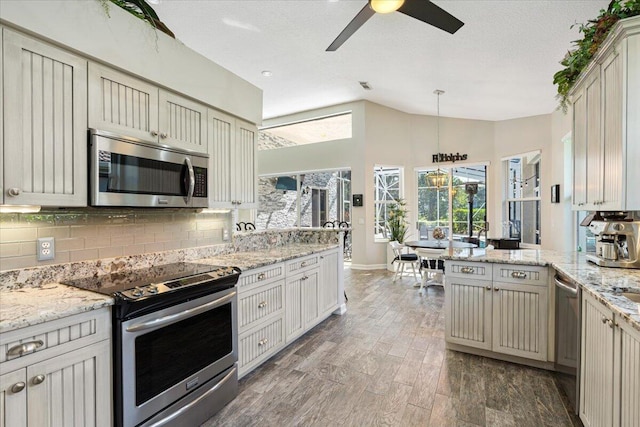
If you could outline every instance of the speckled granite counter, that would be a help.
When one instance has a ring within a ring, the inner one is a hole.
[[[56,283],[70,274],[69,265],[61,265],[58,272],[42,271],[35,269],[24,270],[11,276],[16,278],[12,284],[7,279],[4,287],[0,287],[0,333],[53,320],[71,315],[112,305],[113,298],[100,294]],[[184,258],[182,260],[219,265],[231,265],[246,270],[272,264],[338,247],[338,243],[295,243],[284,246],[261,250],[236,252],[205,257],[201,255]],[[89,265],[74,274],[72,278],[96,274],[105,274],[111,267],[102,265],[93,267]],[[136,263],[120,261],[125,267],[132,268]],[[155,258],[168,262],[175,262],[174,258]],[[138,268],[144,268],[148,263],[142,262]]]
[[[606,305],[640,331],[640,315],[637,304],[618,294],[629,289],[640,292],[640,269],[628,269],[600,267],[588,262],[583,253],[561,253],[545,250],[499,250],[466,249],[462,250],[450,250],[442,258],[472,261],[527,265],[550,266],[555,268]]]

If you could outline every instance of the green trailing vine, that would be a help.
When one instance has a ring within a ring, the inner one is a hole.
[[[144,0],[100,0],[100,1],[108,17],[109,15],[109,3],[112,3],[120,7],[140,19],[146,21],[156,29],[161,31],[173,38],[175,38],[174,33],[161,21],[153,8]]]
[[[560,63],[565,68],[554,74],[553,81],[558,87],[558,93],[557,97],[560,102],[560,106],[566,113],[569,103],[568,94],[574,84],[606,38],[613,25],[622,19],[640,15],[640,0],[612,0],[606,9],[602,9],[597,17],[584,24],[575,24],[570,28],[579,25],[579,31],[585,36],[581,39],[574,41],[575,49],[569,51]]]

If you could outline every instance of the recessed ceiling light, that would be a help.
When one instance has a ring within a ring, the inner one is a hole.
[[[266,77],[270,77],[274,74],[272,72],[268,70],[265,70],[261,72],[262,75]]]

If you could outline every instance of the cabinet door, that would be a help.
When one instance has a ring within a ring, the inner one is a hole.
[[[6,374],[0,375],[0,427],[25,427],[27,424],[27,408],[26,369],[21,369]]]
[[[320,257],[320,278],[318,295],[319,301],[319,314],[322,316],[327,315],[334,311],[338,306],[338,252],[335,251],[323,253]]]
[[[614,387],[620,396],[614,396],[614,402],[616,402],[616,407],[614,413],[619,413],[619,422],[616,418],[614,425],[618,425],[628,427],[640,427],[640,332],[629,325],[624,320],[620,319],[616,331],[619,336],[616,340],[616,350],[617,354],[615,359],[620,365],[619,370],[616,371],[616,377],[621,382]]]
[[[285,288],[285,332],[286,342],[289,343],[302,334],[304,330],[303,317],[303,304],[302,300],[303,296],[304,279],[303,281],[304,274],[300,273],[290,278],[287,278]]]
[[[232,171],[231,158],[231,149],[234,137],[234,120],[232,117],[212,109],[207,109],[207,123],[208,129],[207,136],[209,145],[208,150],[210,157],[209,162],[210,166],[209,173],[209,194],[208,199],[209,203],[209,207],[220,208],[232,207],[231,182]]]
[[[64,426],[71,425],[94,426],[111,426],[110,354],[111,350],[109,341],[102,341],[27,367],[28,390],[27,397],[28,418],[30,426]],[[44,380],[37,384],[33,382],[40,374]]]
[[[157,142],[158,138],[158,88],[143,81],[101,65],[89,63],[89,127],[139,139],[146,141]]]
[[[4,203],[58,206],[87,206],[87,200],[87,95],[87,68],[86,61],[61,49],[5,29],[3,33],[3,80],[4,104],[11,108],[4,108]]]
[[[203,105],[185,98],[176,94],[160,89],[159,96],[159,141],[163,144],[179,148],[202,153],[207,153],[208,149],[205,135],[206,131],[207,108]]]
[[[303,273],[302,282],[303,290],[302,294],[303,302],[303,307],[304,329],[305,331],[314,326],[318,322],[319,316],[319,300],[318,296],[319,280],[319,269],[314,269]]]
[[[257,128],[252,124],[238,120],[235,121],[235,139],[232,145],[232,180],[231,184],[232,192],[232,201],[244,208],[252,208],[257,207],[256,163],[256,152]]]
[[[602,66],[602,77],[603,101],[602,105],[603,129],[603,203],[598,210],[627,210],[623,201],[623,178],[625,174],[625,164],[623,156],[623,127],[622,110],[623,106],[622,79],[622,55],[616,50],[605,61]]]
[[[586,125],[587,121],[586,114],[586,98],[583,90],[581,90],[574,95],[573,110],[573,185],[572,204],[574,209],[579,210],[583,210],[587,201],[586,197],[587,155],[586,150],[587,146],[586,141]]]
[[[613,316],[610,310],[605,307],[588,294],[583,293],[582,306],[581,374],[580,379],[580,417],[585,427],[608,426],[613,425],[614,377],[614,329],[612,328]]]
[[[587,190],[587,206],[596,209],[601,203],[603,198],[602,193],[602,179],[603,175],[602,164],[601,108],[601,91],[599,70],[594,70],[593,75],[587,82],[585,87],[586,105],[586,115],[587,121],[586,126]]]
[[[490,281],[485,281],[454,277],[446,279],[445,302],[446,338],[448,342],[490,350],[491,346],[491,300],[492,294]]]
[[[493,282],[493,304],[492,309],[493,317],[492,350],[496,352],[533,359],[547,361],[547,286],[541,286]]]

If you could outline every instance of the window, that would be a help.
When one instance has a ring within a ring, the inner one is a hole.
[[[352,138],[352,114],[349,112],[334,115],[311,119],[299,122],[260,129],[258,145],[258,150],[264,150],[315,143]]]
[[[387,225],[388,219],[388,212],[395,204],[398,199],[402,198],[402,169],[398,167],[376,166],[374,169],[374,201],[375,205],[374,209],[375,213],[374,232],[375,239],[388,239],[388,229]]]
[[[540,215],[541,206],[540,191],[540,169],[541,165],[540,152],[536,151],[513,157],[504,160],[506,175],[506,188],[505,219],[502,232],[504,237],[519,238],[523,245],[541,245],[541,239],[540,226],[541,222]]]

